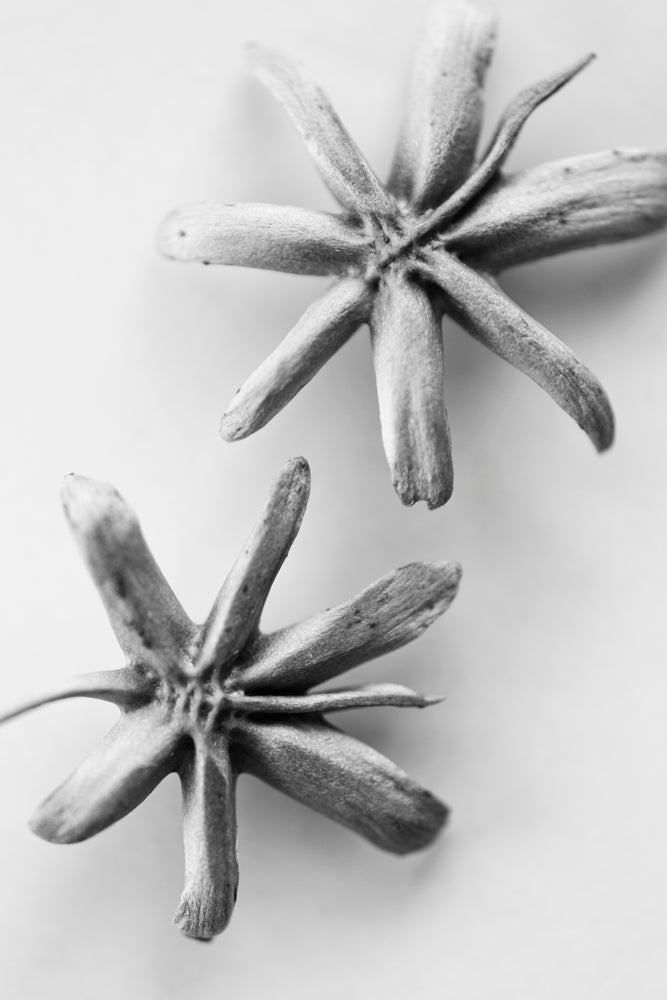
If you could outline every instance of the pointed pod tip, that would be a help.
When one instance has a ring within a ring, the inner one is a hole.
[[[211,263],[210,257],[215,257],[214,247],[215,241],[215,220],[222,206],[212,204],[205,202],[194,202],[174,208],[164,217],[158,227],[155,239],[157,251],[170,260],[198,263]]]
[[[440,595],[449,603],[453,600],[459,586],[463,571],[461,566],[457,561],[444,561],[437,562],[416,562],[399,567],[391,576],[400,576],[406,586],[414,586],[424,591],[425,594]]]
[[[227,926],[231,918],[236,897],[236,886],[227,886],[223,893],[216,894],[208,887],[202,887],[199,892],[186,889],[182,894],[179,906],[173,918],[173,923],[189,938],[202,941],[209,941],[223,931]]]
[[[448,825],[452,814],[451,808],[444,803],[441,802],[442,810],[442,818],[441,829]]]
[[[499,130],[492,146],[496,148],[496,153],[501,147],[500,160],[495,156],[490,157],[496,170],[513,145],[526,120],[535,109],[547,99],[559,91],[587,67],[596,57],[594,52],[588,52],[563,70],[551,75],[520,92],[514,105],[510,105],[511,113]],[[502,143],[498,147],[498,136],[502,136]],[[488,153],[485,162],[489,161]]]
[[[250,432],[245,430],[243,426],[239,425],[238,418],[230,407],[223,415],[220,421],[219,428],[219,432],[224,441],[229,443],[233,443],[246,437]]]
[[[72,517],[92,503],[97,503],[118,494],[114,488],[108,483],[74,473],[65,475],[61,488],[61,501],[68,516]]]
[[[63,478],[61,492],[63,499],[72,495],[82,488],[96,481],[74,472],[69,472]]]
[[[482,19],[488,26],[488,31],[491,36],[490,41],[494,42],[499,16],[497,5],[491,0],[443,0],[432,0],[428,13],[428,18],[425,29],[438,37],[437,32],[441,19],[445,19],[445,26],[449,28],[453,20],[455,28],[459,24],[464,30],[471,19],[477,20]]]
[[[310,471],[310,466],[306,458],[302,456],[295,456],[287,461],[283,467],[280,475],[294,477],[304,482],[310,483],[311,474]]]
[[[559,89],[562,85],[566,84],[585,69],[597,58],[596,53],[591,51],[586,53],[578,59],[567,69],[560,75],[560,81],[555,89]]]
[[[310,465],[303,456],[297,456],[285,462],[273,485],[271,493],[273,497],[288,497],[295,501],[302,517],[310,494],[311,482]]]
[[[401,566],[383,579],[391,581],[394,587],[398,584],[406,594],[410,594],[413,611],[408,618],[416,628],[410,636],[414,638],[436,621],[449,607],[456,597],[462,573],[461,567],[457,562],[444,561],[442,562],[417,562]]]
[[[269,44],[253,39],[249,39],[245,44],[244,49],[246,57],[251,65],[265,63],[277,58],[281,58],[282,54],[279,49]]]
[[[615,418],[611,404],[605,394],[604,401],[605,405],[601,406],[601,412],[599,421],[598,432],[594,439],[594,443],[599,453],[602,453],[610,449],[614,442],[615,436]]]
[[[287,461],[282,467],[273,485],[273,491],[281,490],[295,491],[299,492],[304,489],[309,491],[311,483],[311,473],[308,461],[303,456],[295,456]]]
[[[264,421],[253,420],[253,414],[248,414],[241,388],[235,394],[222,417],[219,426],[219,432],[222,438],[229,443],[233,443],[249,436],[264,425]]]
[[[579,413],[573,414],[580,426],[588,436],[598,452],[602,453],[609,449],[614,442],[615,432],[615,417],[608,395],[597,378],[589,369],[582,366],[579,377],[579,397],[577,401]]]
[[[72,473],[64,477],[61,489],[61,501],[67,519],[76,531],[85,533],[91,530],[107,517],[113,517],[115,522],[119,527],[124,521],[129,528],[136,523],[136,517],[115,488],[109,483]]]
[[[460,563],[453,561],[443,561],[431,564],[440,574],[444,583],[451,589],[457,590],[459,586],[463,573],[463,569]]]
[[[47,807],[48,800],[40,805],[28,822],[30,830],[41,839],[52,844],[68,844],[75,843],[86,838],[77,835],[76,831],[68,827],[60,814],[56,815]]]
[[[449,806],[436,796],[430,793],[434,817],[433,831],[432,840],[448,825],[451,815],[452,810]]]
[[[281,60],[281,53],[278,51],[262,43],[250,40],[245,44],[245,55],[247,64],[252,72],[258,75],[271,66],[271,64]]]
[[[436,510],[443,506],[451,499],[453,492],[453,476],[449,475],[430,496],[426,497],[427,506],[429,510]]]
[[[439,835],[448,822],[451,814],[450,808],[435,795],[425,789],[421,789],[420,794],[415,797],[413,821],[402,833],[401,837],[390,849],[399,854],[406,854],[422,850],[430,846]]]
[[[596,53],[591,50],[580,57],[565,70],[560,75],[565,83],[581,72],[591,64],[597,57]]]
[[[599,454],[603,454],[610,449],[614,442],[615,436],[615,430],[613,416],[612,420],[606,424],[595,436],[591,435],[591,438],[596,449]]]
[[[438,615],[444,613],[449,607],[457,596],[463,572],[461,565],[453,561],[443,561],[438,563],[428,564],[435,575],[435,591],[437,598]]]
[[[393,483],[393,487],[401,502],[404,506],[409,507],[414,506],[420,498],[417,497],[411,485],[404,483],[402,479],[394,478]]]
[[[160,222],[156,234],[155,241],[158,252],[170,259],[181,259],[181,246],[183,239],[180,234],[186,235],[182,225],[181,212],[178,208],[169,212]]]
[[[253,60],[262,52],[263,46],[261,42],[251,39],[246,42],[244,46],[244,51],[248,60]]]
[[[232,443],[246,438],[262,428],[267,424],[274,414],[270,409],[263,405],[256,405],[252,389],[253,375],[235,393],[222,416],[219,425],[219,432],[224,441]]]

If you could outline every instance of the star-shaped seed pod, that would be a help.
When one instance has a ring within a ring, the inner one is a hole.
[[[332,287],[308,308],[294,328],[237,392],[222,420],[221,433],[229,441],[243,438],[265,425],[313,376],[364,322],[370,325],[384,446],[396,490],[405,505],[424,500],[432,509],[448,501],[454,484],[445,394],[441,320],[447,316],[542,387],[584,429],[600,452],[612,445],[614,418],[607,396],[595,375],[560,341],[504,294],[494,277],[505,268],[574,249],[638,237],[663,227],[667,219],[667,154],[622,148],[558,161],[508,175],[501,170],[529,114],[589,64],[591,56],[521,92],[505,112],[486,150],[476,158],[482,115],[482,89],[494,42],[495,18],[467,0],[443,0],[434,4],[414,66],[407,110],[387,186],[380,182],[343,126],[324,93],[298,65],[278,53],[252,45],[251,60],[258,77],[284,105],[325,182],[344,210],[341,215],[267,204],[193,204],[172,212],[162,225],[158,245],[169,258],[213,264],[241,265],[305,274],[338,276]]]
[[[186,884],[174,920],[188,936],[206,940],[221,932],[229,921],[237,894],[235,783],[240,772],[252,774],[300,802],[346,826],[387,851],[403,854],[427,847],[447,821],[448,807],[385,757],[324,719],[329,712],[372,706],[423,707],[439,701],[392,682],[311,692],[316,685],[415,639],[445,611],[456,594],[462,570],[456,563],[416,563],[396,569],[344,604],[271,634],[261,634],[258,622],[271,585],[298,532],[309,495],[310,475],[305,459],[293,459],[282,469],[256,526],[223,585],[204,625],[195,625],[185,613],[149,551],[134,513],[111,485],[74,475],[67,477],[62,495],[65,510],[127,662],[122,669],[80,676],[0,716],[1,722],[45,703],[71,697],[91,697],[115,703],[122,711],[119,722],[80,767],[41,804],[30,825],[36,834],[53,843],[75,843],[96,834],[134,809],[170,771],[178,774],[182,787]]]

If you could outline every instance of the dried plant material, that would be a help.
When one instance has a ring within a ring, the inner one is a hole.
[[[434,5],[415,61],[407,108],[387,186],[382,186],[323,94],[296,62],[253,45],[250,53],[256,74],[284,105],[329,189],[345,210],[338,218],[288,207],[196,205],[178,209],[166,218],[158,240],[169,258],[340,276],[333,288],[317,301],[269,358],[237,393],[222,420],[221,435],[232,442],[253,433],[279,411],[364,321],[371,327],[384,446],[397,492],[406,505],[423,499],[432,508],[447,502],[454,484],[444,392],[444,364],[440,325],[446,314],[542,386],[584,429],[600,452],[611,445],[615,431],[612,409],[600,382],[564,345],[501,294],[492,276],[509,266],[574,249],[639,237],[663,227],[667,221],[667,154],[628,149],[577,157],[508,175],[500,171],[529,115],[591,62],[591,56],[521,92],[505,112],[487,150],[476,160],[482,117],[482,89],[495,38],[495,18],[469,0],[441,0]]]
[[[133,511],[110,485],[72,475],[65,479],[63,505],[128,663],[122,669],[76,678],[1,715],[1,722],[48,702],[77,696],[104,699],[121,708],[120,721],[78,769],[41,804],[31,823],[34,833],[53,843],[81,842],[134,810],[167,774],[177,772],[182,786],[186,885],[174,920],[188,936],[206,940],[223,931],[231,916],[237,892],[235,785],[239,773],[250,773],[388,850],[402,855],[428,846],[447,820],[448,808],[381,754],[328,724],[324,714],[368,706],[424,707],[439,701],[393,683],[319,691],[310,688],[415,639],[445,611],[456,595],[461,573],[457,563],[411,564],[393,571],[347,603],[267,636],[259,632],[259,621],[270,587],[298,532],[309,496],[310,474],[305,459],[294,459],[282,469],[258,523],[225,581],[204,625],[192,624],[153,559]]]

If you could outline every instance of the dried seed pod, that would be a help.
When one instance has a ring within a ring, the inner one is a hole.
[[[305,459],[294,459],[282,469],[258,522],[223,585],[205,623],[199,627],[189,620],[151,555],[134,513],[112,486],[77,476],[67,476],[63,493],[65,510],[128,664],[119,670],[76,678],[1,715],[1,722],[49,702],[72,697],[101,698],[120,707],[121,719],[77,770],[41,804],[31,822],[35,834],[55,843],[81,842],[133,810],[169,772],[178,773],[182,787],[186,885],[174,920],[189,937],[207,939],[222,932],[231,917],[237,891],[235,782],[246,771],[392,852],[401,854],[427,847],[447,821],[448,807],[381,754],[328,724],[325,713],[369,706],[425,707],[439,701],[393,683],[310,692],[310,688],[415,639],[445,611],[456,595],[461,572],[457,563],[413,564],[395,570],[346,603],[267,636],[259,632],[259,621],[270,587],[298,532],[309,496],[310,474]]]
[[[531,113],[590,63],[592,55],[522,91],[505,112],[487,150],[476,161],[484,82],[495,39],[495,18],[469,0],[435,0],[414,65],[407,108],[388,184],[383,187],[321,91],[297,63],[254,45],[250,53],[255,73],[285,106],[325,182],[345,210],[339,218],[277,206],[187,206],[171,213],[160,230],[159,245],[168,257],[338,276],[338,282],[315,304],[235,396],[220,426],[224,438],[235,441],[259,429],[282,408],[364,321],[372,330],[383,440],[395,487],[404,504],[423,500],[432,508],[447,502],[453,487],[453,470],[444,394],[443,349],[439,328],[443,312],[540,385],[585,431],[600,451],[613,442],[614,420],[609,400],[597,379],[562,343],[501,294],[492,276],[509,266],[574,249],[638,237],[662,228],[667,221],[667,154],[631,149],[592,154],[505,176],[500,170]]]

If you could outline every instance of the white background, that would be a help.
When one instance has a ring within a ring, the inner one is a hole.
[[[156,225],[167,209],[190,200],[271,201],[327,208],[333,205],[282,111],[245,71],[242,44],[254,38],[284,47],[307,61],[378,172],[387,174],[410,62],[426,3],[189,0],[3,1],[0,41],[2,176],[1,556],[3,705],[72,673],[121,665],[118,649],[58,507],[60,477],[71,470],[114,482],[138,510],[149,542],[186,609],[201,620],[284,459],[302,452],[312,463],[314,487],[304,526],[269,600],[263,626],[272,629],[343,600],[389,569],[415,559],[458,558],[466,570],[459,599],[418,643],[356,671],[355,681],[394,680],[447,697],[428,712],[352,712],[341,721],[439,793],[454,808],[451,827],[436,847],[420,856],[396,860],[249,778],[239,782],[240,896],[230,929],[211,946],[187,941],[170,925],[182,880],[178,782],[171,776],[132,816],[83,845],[55,848],[30,835],[25,822],[39,800],[66,776],[113,722],[113,707],[79,700],[45,708],[1,730],[0,981],[6,998],[210,998],[415,996],[467,1000],[663,998],[667,982],[665,567],[667,247],[662,237],[557,259],[508,273],[504,285],[523,306],[572,346],[601,377],[618,413],[618,442],[603,458],[544,393],[449,324],[446,328],[447,388],[456,464],[455,497],[439,512],[402,508],[393,494],[381,447],[367,333],[363,329],[272,425],[239,445],[221,442],[217,421],[236,388],[325,284],[324,280],[168,263],[153,250]],[[664,49],[667,7],[647,0],[503,0],[500,46],[489,79],[487,130],[517,90],[594,48],[600,60],[531,118],[511,159],[513,168],[617,145],[667,145]]]

